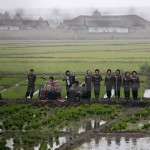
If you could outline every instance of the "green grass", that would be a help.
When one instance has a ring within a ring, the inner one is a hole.
[[[89,41],[39,41],[0,41],[0,72],[6,73],[13,72],[20,72],[24,73],[30,69],[30,68],[34,68],[36,72],[42,73],[43,72],[65,72],[68,68],[74,72],[84,72],[88,69],[91,69],[93,72],[97,67],[104,73],[109,67],[114,71],[119,68],[123,71],[130,71],[135,70],[140,71],[140,64],[146,61],[149,63],[150,61],[150,46],[149,44],[150,40],[115,40],[101,41],[97,40]]]
[[[27,82],[22,82],[23,81],[26,80],[26,75],[31,67],[34,69],[36,73],[47,73],[51,74],[53,72],[66,74],[64,73],[68,69],[75,73],[80,72],[84,73],[88,68],[93,72],[97,67],[104,74],[109,67],[114,72],[119,68],[123,74],[123,72],[136,70],[140,73],[140,65],[145,62],[150,63],[150,40],[106,40],[108,41],[99,40],[71,41],[50,41],[46,40],[32,41],[13,41],[0,41],[0,73],[14,73],[19,72],[25,74],[21,76],[5,76],[1,78],[0,83],[0,90],[9,86],[15,85],[16,83],[21,82],[20,86],[15,86],[4,92],[2,96],[7,99],[12,98],[24,98],[27,86]],[[65,97],[66,93],[65,86],[65,82],[62,81],[63,75],[55,77],[60,80],[60,84],[62,88],[62,96]],[[36,91],[38,87],[44,85],[45,81],[38,76],[36,83]],[[104,82],[102,80],[101,89],[101,98],[104,96],[105,92]],[[80,82],[84,81],[84,76],[78,76],[77,74],[77,78]],[[146,81],[146,77],[140,77],[140,80]],[[124,97],[123,90],[121,88],[121,97]],[[38,98],[36,94],[34,98]],[[145,85],[143,84],[143,90]],[[139,93],[140,96],[140,90]]]

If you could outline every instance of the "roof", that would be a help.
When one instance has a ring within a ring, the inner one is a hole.
[[[99,25],[105,24],[112,23],[113,25],[120,24],[121,21],[121,25],[124,26],[128,27],[133,26],[145,26],[145,25],[150,23],[150,22],[136,15],[128,15],[112,16],[81,16],[83,15],[79,16],[71,20],[64,20],[64,22],[62,22],[68,26],[86,26],[90,24],[96,26],[98,25],[96,24],[101,24]],[[116,19],[117,23],[115,24],[114,22]],[[91,21],[86,21],[89,20],[93,20],[93,22]],[[99,20],[100,21],[95,21],[95,20]],[[102,23],[99,22],[102,21]]]
[[[49,25],[48,26],[48,21],[33,20],[29,20],[15,19],[0,19],[0,25],[7,26],[23,26],[21,25],[32,27],[40,26],[44,27],[48,27]]]
[[[102,19],[104,20],[100,19],[86,19],[86,26],[91,27],[118,27],[122,26],[122,24],[121,20],[117,19]]]

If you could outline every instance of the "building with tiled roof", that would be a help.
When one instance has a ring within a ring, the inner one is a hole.
[[[72,30],[82,32],[94,33],[111,32],[127,33],[137,29],[142,29],[146,27],[146,26],[150,24],[150,22],[136,15],[128,15],[110,16],[103,16],[100,14],[98,15],[94,14],[91,16],[84,16],[82,15],[75,18],[71,20],[64,20],[63,24],[64,24],[66,28]]]

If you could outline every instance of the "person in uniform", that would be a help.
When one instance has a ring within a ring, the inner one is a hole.
[[[75,82],[75,75],[71,74],[69,70],[68,71],[67,69],[66,74],[63,80],[64,81],[66,81],[66,87],[67,95],[67,99],[69,99],[69,91],[72,86]]]
[[[117,69],[114,76],[113,77],[113,82],[115,93],[116,100],[119,101],[120,99],[120,90],[122,83],[122,78],[120,74],[120,70],[118,69]]]
[[[131,80],[131,84],[132,92],[133,100],[136,101],[138,97],[138,88],[140,87],[140,83],[139,78],[136,71],[133,71],[132,73]]]
[[[85,83],[87,96],[87,100],[90,100],[91,98],[92,82],[92,75],[90,70],[87,70],[85,77]]]
[[[108,100],[110,100],[111,96],[111,92],[113,84],[113,77],[111,73],[111,69],[109,69],[108,68],[107,73],[105,77],[105,80],[106,92]]]
[[[97,70],[96,68],[95,73],[92,77],[92,80],[94,88],[95,99],[98,100],[100,95],[100,81],[102,81],[102,75],[101,77],[100,72],[98,68]]]
[[[122,84],[124,89],[124,93],[125,99],[127,102],[130,98],[130,90],[131,82],[130,73],[127,71],[125,74],[124,78],[123,76],[123,82],[122,80],[123,83]]]
[[[32,99],[34,91],[35,91],[35,86],[36,76],[33,69],[30,69],[30,72],[27,76],[28,81],[28,85],[26,94],[25,98],[27,99],[28,97],[29,95],[31,100]]]

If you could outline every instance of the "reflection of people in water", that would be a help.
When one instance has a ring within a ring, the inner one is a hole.
[[[60,145],[60,142],[58,136],[56,139],[55,137],[56,145]]]
[[[137,139],[136,138],[132,138],[132,141],[133,145],[137,145]]]
[[[129,137],[125,137],[125,142],[128,143],[129,143]]]
[[[100,140],[99,140],[98,136],[96,139],[95,137],[95,144],[97,144],[98,145]]]
[[[111,146],[112,142],[112,138],[109,137],[107,140],[107,145],[110,146]]]
[[[120,142],[121,138],[120,137],[116,137],[115,140],[116,145],[120,145]]]
[[[88,131],[92,129],[91,119],[89,122],[88,120],[85,130]]]

